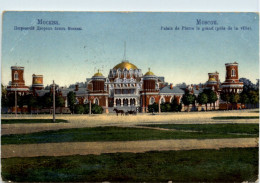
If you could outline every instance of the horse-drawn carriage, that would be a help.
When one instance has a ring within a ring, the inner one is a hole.
[[[121,116],[124,115],[136,115],[137,113],[137,111],[133,110],[132,110],[125,112],[123,111],[125,110],[119,110],[115,108],[114,109],[113,111],[115,111],[118,117],[118,114],[121,114]]]

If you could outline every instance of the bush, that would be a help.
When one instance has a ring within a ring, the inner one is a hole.
[[[92,104],[91,107],[91,112],[94,114],[102,114],[103,110],[104,109],[100,106],[95,104]]]
[[[83,105],[84,109],[84,114],[89,114],[89,104],[85,104]]]
[[[77,105],[75,105],[74,112],[76,114],[83,114],[84,113],[84,109],[83,105],[79,104]]]
[[[152,105],[148,105],[148,112],[152,113],[153,112],[158,112],[158,104],[154,103]]]

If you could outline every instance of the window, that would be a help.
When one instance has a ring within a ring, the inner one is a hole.
[[[18,79],[18,75],[17,71],[15,71],[14,76],[14,80],[18,80],[19,78]]]
[[[79,101],[76,97],[76,104],[79,104]]]
[[[96,103],[94,104],[99,105],[99,101],[96,97],[95,102]]]
[[[155,102],[155,98],[153,97],[150,98],[150,103],[149,101],[150,105],[154,103]]]
[[[163,98],[161,98],[161,103],[165,103],[165,99]]]
[[[231,71],[231,77],[235,77],[236,76],[236,72],[233,68]]]

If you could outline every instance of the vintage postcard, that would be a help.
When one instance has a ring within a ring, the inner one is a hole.
[[[89,12],[7,11],[3,13],[1,89],[1,176],[3,181],[20,182],[203,182],[253,182],[258,180],[259,94],[259,13],[218,12],[214,13],[179,12]]]

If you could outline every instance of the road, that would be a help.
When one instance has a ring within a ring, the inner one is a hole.
[[[258,138],[237,138],[235,139],[206,139],[200,140],[196,139],[166,140],[149,140],[143,141],[105,142],[76,142],[54,143],[35,144],[13,145],[2,145],[1,150],[2,154],[2,158],[21,157],[53,156],[83,155],[107,153],[126,152],[139,153],[151,151],[159,151],[180,150],[203,149],[216,149],[228,147],[230,148],[247,147],[257,147],[258,143]]]

